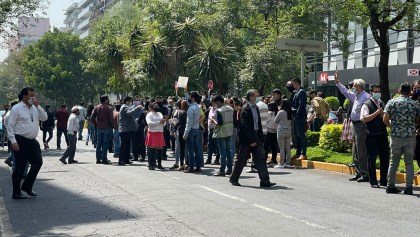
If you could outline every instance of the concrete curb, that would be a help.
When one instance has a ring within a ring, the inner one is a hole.
[[[310,169],[322,170],[335,172],[349,174],[354,174],[355,172],[354,168],[346,166],[347,165],[328,163],[324,162],[312,161],[308,160],[304,160],[302,161],[292,161],[293,164],[300,167]],[[398,183],[405,183],[406,181],[406,175],[403,173],[399,173],[398,171],[396,178]],[[420,176],[415,176],[414,179],[414,184],[419,186],[420,182]],[[378,180],[380,177],[380,173],[378,169],[377,171],[377,176]]]

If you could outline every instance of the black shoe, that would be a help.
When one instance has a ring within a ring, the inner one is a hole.
[[[369,179],[367,178],[360,178],[356,180],[358,181],[356,182],[369,182]]]
[[[107,165],[113,164],[112,163],[112,162],[108,160],[104,162],[102,162],[102,164]]]
[[[195,171],[193,170],[188,169],[183,172],[185,173],[193,173]]]
[[[160,170],[164,170],[165,168],[162,166],[160,164],[157,168]]]
[[[131,161],[139,161],[139,158],[135,158]]]
[[[260,187],[271,187],[276,185],[276,183],[269,182],[265,183],[260,182]]]
[[[218,171],[214,174],[213,175],[213,176],[224,177],[225,177],[226,173],[223,173],[219,171]]]
[[[61,147],[60,148],[58,145],[57,150],[62,150]]]
[[[209,159],[207,159],[205,163],[206,164],[211,164],[211,160]]]
[[[371,185],[371,188],[379,188],[381,187],[377,184],[373,184],[375,185]]]
[[[356,181],[360,178],[362,177],[359,175],[357,175],[349,179],[349,181]]]
[[[22,188],[21,190],[25,192],[30,196],[34,197],[37,196],[37,193],[33,192],[35,191],[30,190],[26,190]]]
[[[113,157],[115,158],[119,158],[119,154],[114,154]]]
[[[232,175],[232,171],[227,171],[226,174],[228,176]]]
[[[408,187],[410,188],[406,188],[404,191],[404,194],[407,195],[413,195],[413,188],[412,187]]]
[[[241,186],[241,184],[239,182],[230,180],[228,181],[234,186]]]
[[[203,171],[199,168],[196,168],[194,171],[194,173],[201,173]]]
[[[149,170],[155,170],[155,169],[152,165],[151,167],[150,165]]]
[[[387,183],[380,183],[380,186],[387,187]]]
[[[4,162],[10,167],[14,166],[12,164],[11,159],[8,158],[8,160],[7,158]]]
[[[12,195],[12,199],[19,199],[17,200],[22,199],[27,199],[27,197],[22,194],[15,194],[17,195]]]
[[[61,158],[58,160],[64,164],[69,164],[64,160],[66,159]]]
[[[142,162],[145,162],[145,158],[142,158],[138,161]]]
[[[123,162],[118,162],[118,165],[120,166],[124,166],[127,165]]]
[[[96,161],[96,164],[102,164],[102,162],[100,161]]]
[[[386,193],[393,194],[398,194],[402,192],[402,191],[395,187],[387,187],[386,189]]]
[[[69,164],[78,163],[78,161],[77,160],[73,160],[68,162]]]

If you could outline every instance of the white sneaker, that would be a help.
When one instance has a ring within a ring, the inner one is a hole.
[[[274,168],[285,168],[285,166],[283,165],[278,165],[274,166]]]
[[[284,167],[285,168],[294,168],[294,166],[293,165],[289,165],[285,164]]]

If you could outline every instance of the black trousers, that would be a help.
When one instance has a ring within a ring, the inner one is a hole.
[[[40,145],[36,139],[31,140],[21,136],[16,135],[16,139],[19,146],[19,151],[13,151],[15,156],[15,169],[12,175],[13,195],[21,194],[21,188],[25,190],[31,191],[34,183],[41,167],[43,163]],[[31,166],[31,167],[21,187],[21,178],[28,162]]]
[[[368,156],[368,174],[369,180],[371,185],[378,185],[376,174],[376,160],[378,153],[380,160],[380,184],[386,187],[387,183],[387,176],[389,165],[390,155],[390,151],[387,133],[383,135],[375,136],[366,136],[366,144]]]
[[[277,163],[277,159],[278,146],[277,137],[277,133],[272,133],[268,132],[266,136],[264,144],[265,154],[265,158],[267,159],[271,149],[272,156],[271,160],[273,163]]]
[[[235,164],[232,175],[229,179],[234,182],[238,182],[240,176],[242,172],[244,167],[245,167],[250,153],[252,154],[253,160],[258,171],[259,178],[261,183],[266,183],[270,182],[268,171],[265,159],[264,153],[264,149],[262,143],[258,143],[256,147],[250,147],[249,145],[239,144],[239,153],[237,157],[237,161]]]
[[[145,136],[144,127],[139,127],[137,131],[137,132],[134,133],[132,139],[133,149],[132,147],[133,157],[136,159],[138,159],[140,155],[142,159],[144,159],[146,155]]]
[[[65,138],[65,140],[68,147],[69,145],[69,141],[67,135],[67,128],[57,128],[57,147],[61,147],[61,137],[63,133]]]
[[[129,161],[130,155],[130,148],[132,141],[132,140],[135,135],[134,136],[134,132],[120,132],[119,135],[120,135],[121,143],[119,158],[119,163],[124,163],[129,164],[130,160]]]
[[[42,129],[43,135],[43,143],[46,144],[44,143],[49,143],[53,137],[53,129],[52,127],[50,128],[44,128]],[[46,136],[48,132],[48,138],[47,140]]]

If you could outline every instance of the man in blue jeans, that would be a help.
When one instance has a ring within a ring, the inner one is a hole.
[[[96,164],[112,164],[107,158],[108,147],[110,139],[113,137],[113,129],[114,123],[113,110],[111,106],[109,106],[109,101],[108,96],[105,95],[100,97],[101,104],[97,105],[92,113],[91,118],[92,123],[94,124],[97,129],[97,135],[96,139],[97,143],[96,150]]]
[[[296,150],[296,155],[292,157],[292,159],[299,160],[306,160],[307,158],[306,154],[307,144],[307,139],[305,133],[307,122],[307,112],[306,107],[307,97],[306,93],[302,87],[300,79],[294,79],[290,82],[295,90],[294,95],[291,102],[292,104],[293,126],[294,128],[293,132],[295,133],[297,139],[297,144],[295,144]]]
[[[201,97],[197,92],[192,92],[190,96],[189,102],[191,105],[187,112],[187,123],[185,131],[183,137],[184,140],[187,140],[188,160],[189,158],[188,170],[184,171],[186,173],[201,173],[202,153],[202,149],[200,149],[201,143],[200,144],[201,139],[199,139],[200,133],[199,129],[200,113],[201,108],[197,105],[200,103]],[[194,170],[194,164],[196,168]]]
[[[230,150],[230,141],[233,134],[233,116],[234,112],[233,108],[229,106],[224,103],[224,99],[221,95],[217,95],[212,101],[217,105],[217,110],[216,115],[217,119],[216,124],[217,124],[214,130],[213,136],[218,146],[221,158],[221,166],[219,171],[214,174],[214,176],[220,176],[231,175],[232,171],[233,161]]]

